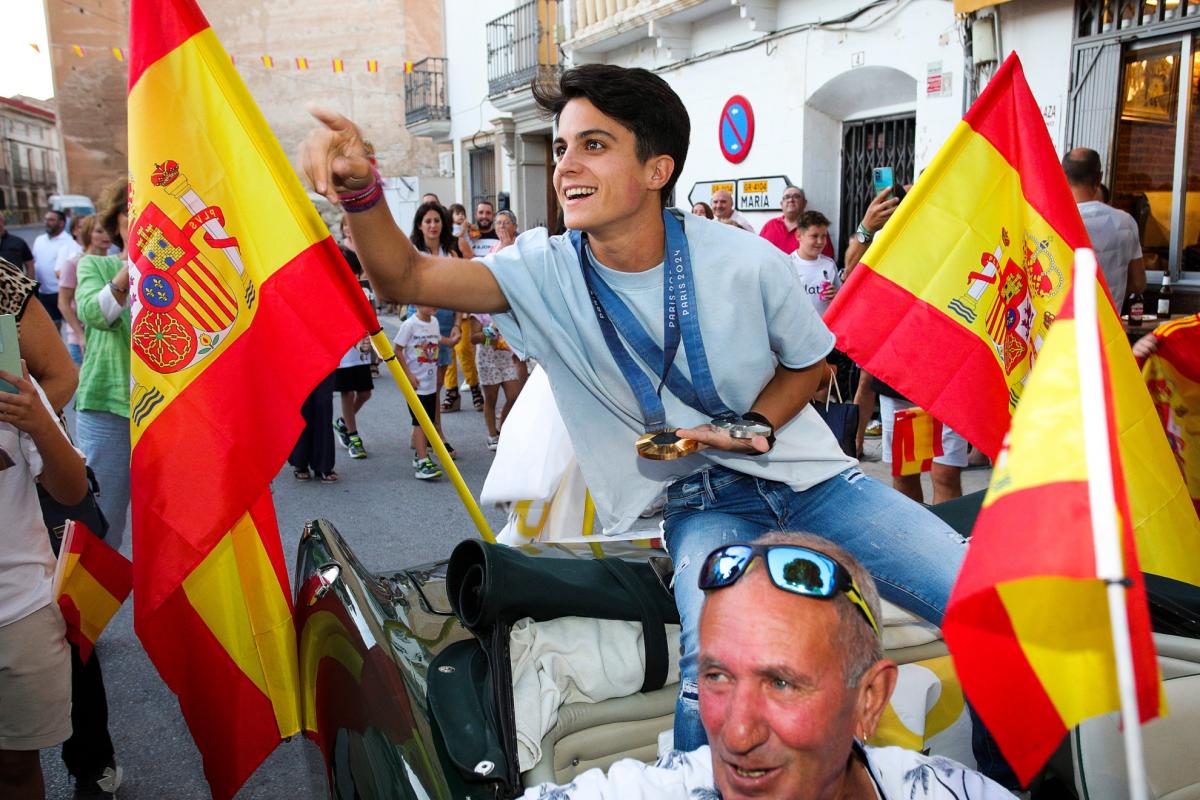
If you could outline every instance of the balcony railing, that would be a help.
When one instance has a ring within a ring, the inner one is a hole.
[[[430,57],[414,63],[412,72],[405,74],[405,106],[406,126],[428,121],[449,120],[450,114],[446,93],[446,58]]]
[[[558,31],[561,0],[530,0],[486,25],[489,95],[494,96],[528,85],[537,80],[554,78],[561,70],[558,46]]]

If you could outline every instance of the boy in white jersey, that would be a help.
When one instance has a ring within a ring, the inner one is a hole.
[[[807,211],[798,218],[798,246],[791,256],[797,275],[816,311],[822,318],[842,284],[842,275],[835,262],[830,258],[822,254],[828,237],[829,220],[818,211]]]

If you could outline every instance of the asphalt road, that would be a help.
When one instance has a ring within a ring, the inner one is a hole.
[[[376,392],[360,414],[359,426],[370,456],[363,460],[351,460],[340,450],[336,468],[342,479],[337,484],[297,483],[286,464],[272,485],[289,573],[304,522],[320,516],[335,523],[366,566],[381,569],[416,564],[446,557],[457,542],[476,533],[449,480],[421,483],[412,477],[408,414],[399,391],[386,373],[376,381]],[[161,681],[133,633],[131,604],[127,602],[105,631],[97,649],[102,660],[110,707],[110,731],[126,778],[117,796],[123,800],[199,800],[210,797],[198,753],[182,719],[176,700]],[[304,800],[327,797],[319,751],[299,735],[279,746],[239,793],[239,798]],[[467,394],[463,411],[445,415],[442,426],[459,453],[459,466],[469,486],[477,495],[491,462],[482,415],[472,410]],[[74,785],[54,748],[42,753],[48,799],[71,798]],[[878,462],[879,439],[868,440],[864,471],[888,482],[886,467]],[[964,472],[964,491],[986,487],[990,470]],[[494,509],[484,509],[495,531],[503,525],[503,516]],[[128,532],[123,552],[130,556]],[[385,320],[385,328],[394,329],[394,320]],[[925,475],[927,498],[931,490]]]
[[[290,576],[297,544],[305,521],[319,517],[331,520],[348,539],[365,565],[382,569],[420,563],[447,557],[455,543],[476,533],[448,478],[422,483],[413,477],[409,444],[410,420],[399,391],[386,372],[376,383],[376,393],[360,414],[360,427],[370,458],[353,461],[340,449],[336,467],[341,479],[337,484],[297,483],[286,464],[272,486]],[[126,778],[117,796],[123,800],[197,800],[210,797],[198,753],[183,721],[176,700],[161,681],[134,634],[131,603],[127,602],[105,631],[97,649],[102,661],[110,707],[110,731]],[[252,777],[237,797],[300,800],[327,797],[319,751],[300,736],[281,745]],[[443,426],[459,454],[459,464],[468,485],[478,493],[491,462],[482,415],[474,411],[467,395],[463,411],[445,415]],[[48,799],[72,798],[73,784],[54,747],[42,753]],[[493,509],[486,514],[497,531],[503,524],[504,516]],[[130,556],[128,532],[123,550]],[[385,320],[385,328],[394,329],[394,322]]]

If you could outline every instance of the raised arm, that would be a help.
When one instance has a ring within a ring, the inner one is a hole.
[[[465,262],[447,257],[440,258],[420,253],[396,224],[387,208],[385,199],[368,209],[347,215],[357,254],[376,291],[386,299],[465,311],[499,312],[508,310],[508,304],[490,269],[463,253]],[[368,160],[364,140],[354,123],[339,113],[311,106],[310,111],[321,124],[312,130],[303,144],[301,156],[303,171],[315,190],[335,204],[340,204],[339,194],[363,193],[379,178]]]

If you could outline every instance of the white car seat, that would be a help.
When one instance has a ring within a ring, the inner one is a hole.
[[[1200,640],[1155,633],[1155,642],[1163,678],[1168,714],[1142,727],[1148,782],[1148,795],[1159,800],[1200,800]],[[1128,796],[1123,740],[1118,715],[1114,713],[1086,721],[1071,733],[1071,752],[1079,800],[1122,800]]]

